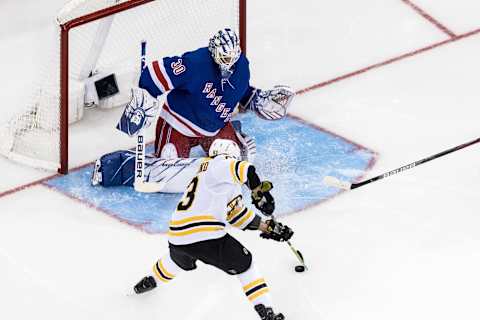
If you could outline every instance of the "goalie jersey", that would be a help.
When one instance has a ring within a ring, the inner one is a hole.
[[[172,215],[168,231],[169,242],[175,245],[183,245],[223,237],[226,233],[225,226],[230,225],[245,230],[255,217],[255,213],[247,208],[243,202],[241,186],[247,181],[247,172],[250,165],[247,161],[237,161],[228,156],[220,155],[214,158],[203,158],[196,176],[192,179],[177,206],[176,210]]]
[[[145,89],[155,98],[168,92],[165,103],[160,112],[160,116],[168,122],[171,126],[184,135],[191,137],[214,136],[219,132],[231,118],[236,107],[239,102],[245,106],[250,102],[256,90],[249,85],[250,74],[248,61],[245,55],[241,54],[240,58],[233,67],[233,73],[227,78],[222,77],[219,67],[213,60],[207,47],[203,47],[191,52],[187,52],[181,56],[166,57],[161,60],[152,62],[142,71],[139,81],[139,87]]]

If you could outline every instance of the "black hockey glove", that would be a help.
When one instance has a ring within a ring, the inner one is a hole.
[[[286,241],[287,241],[293,236],[294,232],[287,226],[273,220],[268,220],[265,222],[268,226],[268,232],[262,232],[259,236],[266,239],[270,239],[281,242]]]
[[[275,204],[274,199],[270,192],[274,185],[269,181],[263,181],[255,188],[251,192],[252,202],[258,210],[260,210],[263,214],[268,216],[272,214],[275,208]]]

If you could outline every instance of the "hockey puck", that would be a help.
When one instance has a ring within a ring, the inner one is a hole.
[[[302,265],[298,265],[296,266],[295,267],[295,271],[301,273],[299,272],[303,272],[305,271],[305,267]]]

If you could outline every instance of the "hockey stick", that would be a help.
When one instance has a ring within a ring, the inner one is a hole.
[[[288,240],[286,241],[289,247],[302,266],[303,266],[304,270],[301,271],[303,271],[308,269],[305,263],[303,256],[300,251],[295,248],[290,241],[291,240]],[[272,214],[271,218],[276,224],[276,220],[274,216]]]
[[[410,169],[427,162],[467,147],[480,142],[480,138],[471,141],[454,147],[444,151],[423,159],[414,162],[396,169],[377,176],[367,180],[356,183],[352,183],[345,181],[340,180],[337,178],[331,176],[327,176],[322,180],[327,186],[335,187],[346,190],[354,189],[376,181]]]
[[[137,142],[135,156],[135,180],[133,184],[135,191],[143,193],[152,193],[161,192],[164,188],[166,186],[166,182],[145,182],[145,172],[144,174],[145,166],[145,142],[144,137],[141,129],[137,137]]]
[[[164,182],[145,182],[145,141],[143,133],[143,129],[140,129],[137,136],[137,140],[135,152],[135,174],[134,187],[135,191],[145,193],[154,193],[159,192],[165,187],[166,183]],[[146,41],[142,39],[141,46],[141,55],[140,72],[145,68],[146,62]]]
[[[302,267],[303,265],[304,270],[308,270],[308,268],[305,263],[303,256],[300,251],[293,247],[293,246],[289,240],[288,239],[287,243],[289,246],[289,247],[301,264]]]

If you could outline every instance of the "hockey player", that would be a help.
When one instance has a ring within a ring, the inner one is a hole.
[[[217,139],[212,144],[209,151],[210,158],[203,158],[196,175],[191,181],[171,218],[168,235],[169,252],[156,262],[153,267],[153,273],[142,278],[134,287],[134,291],[138,294],[146,292],[171,281],[183,270],[188,271],[195,269],[197,260],[213,266],[231,275],[236,275],[240,281],[246,296],[250,300],[262,320],[284,320],[282,313],[275,313],[272,308],[272,303],[267,284],[252,261],[251,253],[240,243],[226,232],[226,224],[232,225],[243,230],[260,230],[262,237],[279,241],[288,241],[294,232],[288,227],[271,219],[264,221],[245,206],[242,196],[241,187],[244,183],[251,191],[252,203],[268,217],[274,212],[274,200],[270,192],[272,186],[270,182],[260,180],[253,165],[245,161],[239,161],[240,149],[233,140]]]
[[[238,37],[233,30],[227,28],[219,31],[210,39],[208,47],[203,47],[180,56],[168,57],[150,62],[141,72],[138,89],[134,89],[131,102],[127,106],[117,128],[133,136],[145,123],[143,117],[155,117],[159,106],[156,98],[166,94],[165,102],[161,108],[156,126],[155,155],[161,158],[189,157],[191,148],[200,145],[206,153],[214,139],[219,138],[229,139],[236,142],[241,148],[244,159],[255,152],[254,140],[236,131],[230,121],[237,106],[243,110],[251,110],[264,119],[275,120],[283,118],[286,114],[287,108],[295,94],[288,86],[276,86],[271,90],[262,91],[249,85],[250,76],[249,63],[246,57],[241,51]]]

